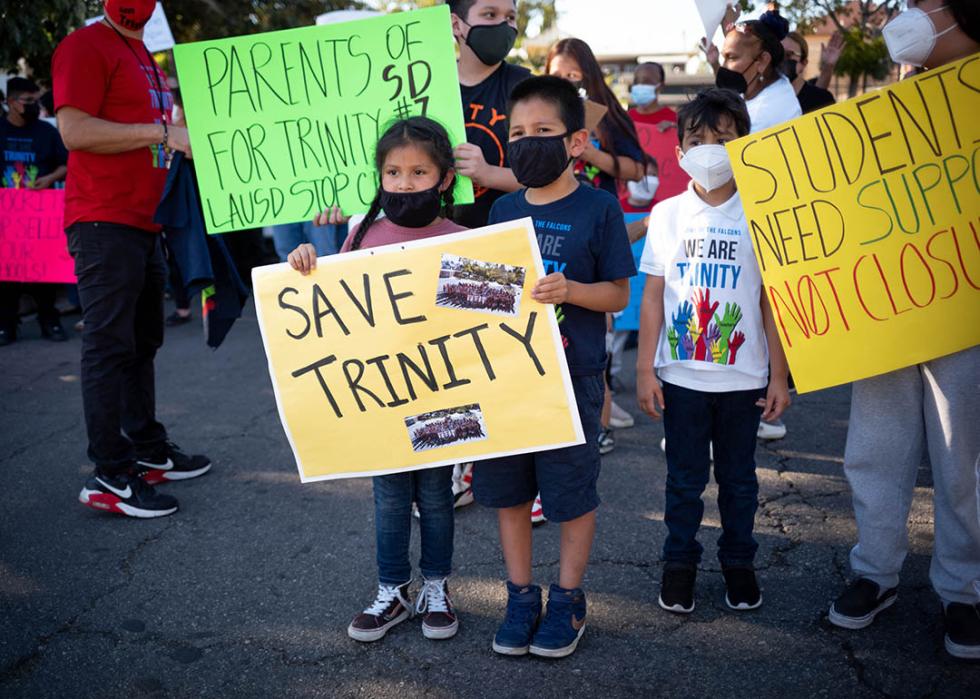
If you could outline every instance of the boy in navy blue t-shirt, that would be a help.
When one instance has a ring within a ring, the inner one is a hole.
[[[517,180],[527,188],[497,199],[490,213],[490,224],[531,216],[547,274],[536,284],[531,296],[539,302],[556,304],[572,382],[586,441],[579,446],[480,462],[474,470],[474,492],[477,502],[497,509],[502,550],[509,578],[507,613],[493,640],[493,649],[500,654],[563,657],[574,652],[585,625],[586,601],[580,586],[587,565],[595,528],[595,511],[600,502],[596,487],[599,471],[598,437],[604,390],[602,373],[605,365],[605,313],[622,310],[629,301],[629,279],[636,272],[623,217],[617,201],[611,194],[578,183],[570,166],[585,148],[590,136],[584,126],[584,105],[573,84],[559,77],[533,77],[516,86],[510,97],[508,158]],[[561,524],[560,572],[558,584],[551,584],[546,615],[539,626],[542,606],[540,587],[532,583],[531,505],[540,491],[545,517]]]

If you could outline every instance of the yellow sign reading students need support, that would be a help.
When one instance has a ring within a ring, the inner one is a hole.
[[[806,392],[884,373],[980,344],[980,80],[980,54],[732,142],[728,148],[765,287],[797,387]]]
[[[397,472],[580,444],[584,441],[553,306],[534,302],[529,293],[544,271],[530,218],[480,229],[322,258],[314,272],[304,277],[284,263],[254,269],[253,276],[257,311],[280,415],[304,482]]]

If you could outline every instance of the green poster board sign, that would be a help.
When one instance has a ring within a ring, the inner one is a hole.
[[[425,115],[445,125],[454,146],[466,140],[448,6],[442,6],[348,22],[177,45],[174,53],[206,224],[209,234],[309,220],[318,212],[337,204],[346,215],[366,212],[378,188],[373,160],[376,142],[389,124],[402,117]],[[473,202],[471,181],[459,177],[455,198],[457,203]]]

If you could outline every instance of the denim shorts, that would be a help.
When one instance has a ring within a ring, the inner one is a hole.
[[[601,374],[588,376],[572,376],[571,380],[586,441],[582,444],[564,448],[481,461],[473,468],[473,490],[476,501],[485,506],[495,508],[507,508],[531,502],[540,491],[545,518],[560,522],[573,520],[596,509],[600,503],[597,491],[597,482],[600,470],[600,457],[598,449],[600,418],[604,395],[604,382]]]

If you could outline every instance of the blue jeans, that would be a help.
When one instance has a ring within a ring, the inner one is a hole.
[[[273,226],[272,231],[274,246],[280,261],[285,262],[289,253],[299,245],[308,242],[314,245],[318,256],[332,255],[338,253],[343,240],[347,234],[347,228],[346,224],[338,226],[331,225],[323,226],[314,226],[310,220],[302,223],[284,224]]]
[[[416,502],[420,515],[421,556],[419,567],[423,576],[428,579],[436,579],[448,576],[452,568],[454,528],[454,504],[452,490],[452,466],[448,466],[373,477],[375,513],[377,560],[380,583],[398,586],[412,579],[409,551],[412,523],[412,503]]]
[[[758,506],[758,483],[755,472],[756,436],[762,409],[754,404],[766,393],[764,389],[715,393],[692,390],[664,382],[664,422],[667,469],[665,508],[665,521],[668,531],[663,550],[663,561],[699,564],[703,550],[696,538],[702,520],[704,505],[701,496],[708,482],[711,465],[708,443],[713,444],[715,479],[718,485],[718,504],[723,532],[718,541],[718,559],[724,567],[752,565],[758,545],[753,536],[754,517]]]

